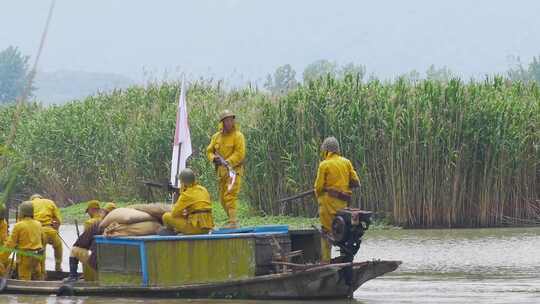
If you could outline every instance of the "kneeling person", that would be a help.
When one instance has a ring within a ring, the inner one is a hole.
[[[74,244],[71,251],[69,260],[70,270],[68,281],[74,281],[78,279],[78,275],[77,271],[79,260],[83,265],[84,277],[86,281],[93,281],[96,279],[97,257],[97,247],[94,236],[103,234],[103,230],[100,226],[101,220],[97,220],[92,223],[78,238]]]
[[[177,233],[188,234],[207,234],[214,226],[212,215],[212,208],[209,193],[206,188],[196,183],[194,172],[190,169],[184,169],[180,174],[180,179],[182,186],[180,195],[171,212],[165,213],[162,218],[164,224],[168,229],[173,230]]]

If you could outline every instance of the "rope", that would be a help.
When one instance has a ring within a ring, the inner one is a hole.
[[[0,246],[0,252],[10,252],[14,253],[18,255],[33,257],[41,260],[44,258],[44,254],[42,253],[37,253],[34,251],[28,251],[28,250],[9,248],[11,247]]]
[[[24,104],[30,92],[37,70],[38,63],[44,46],[52,16],[55,5],[56,0],[52,0],[49,10],[48,15],[43,33],[41,39],[37,54],[26,84],[22,93],[17,99],[16,110],[13,115],[13,119],[9,136],[6,141],[5,146],[7,148],[11,146],[15,139],[16,135],[17,128],[20,116]]]

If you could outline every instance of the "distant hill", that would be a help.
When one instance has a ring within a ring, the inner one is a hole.
[[[101,91],[109,91],[116,88],[125,88],[136,83],[128,77],[119,74],[61,70],[54,72],[38,72],[36,76],[35,83],[36,90],[34,96],[36,100],[45,104],[62,104],[71,100],[83,98]]]

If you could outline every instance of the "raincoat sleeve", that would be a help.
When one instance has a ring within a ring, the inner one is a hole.
[[[355,184],[353,185],[359,186],[360,184],[360,180],[352,164],[353,163],[349,161],[350,173],[349,175],[350,179],[350,184]]]
[[[19,241],[20,227],[19,227],[16,225],[15,225],[11,234],[8,238],[5,244],[5,247],[15,249]]]
[[[240,165],[244,160],[246,152],[245,141],[244,136],[242,133],[238,132],[236,138],[235,136],[234,145],[234,149],[233,153],[225,160],[233,167],[236,167]]]
[[[15,226],[12,232],[12,233],[7,239],[3,247],[1,248],[0,253],[0,263],[6,264],[10,255],[11,255],[11,249],[15,249],[18,239],[18,228],[17,230]]]
[[[318,198],[324,192],[324,188],[326,173],[325,167],[323,163],[322,162],[319,166],[314,186],[315,194]]]
[[[55,204],[53,212],[53,216],[58,222],[60,224],[62,223],[62,219],[60,211],[60,210]]]
[[[0,223],[0,244],[4,244],[6,241],[8,237],[8,226],[6,221],[5,220],[1,220]]]
[[[187,208],[189,204],[189,198],[187,194],[185,193],[187,191],[185,191],[183,192],[182,192],[174,206],[171,212],[172,213],[172,217],[177,218],[181,217],[185,217],[183,213],[183,210]]]
[[[94,218],[90,218],[85,221],[83,227],[84,225],[84,231],[85,231],[91,228],[94,223],[97,223],[95,222],[100,220],[95,218]]]
[[[210,143],[207,148],[206,153],[207,151],[207,157],[209,161],[213,161],[215,156],[214,151],[215,153],[214,148],[217,136],[218,135],[214,134],[211,139]]]

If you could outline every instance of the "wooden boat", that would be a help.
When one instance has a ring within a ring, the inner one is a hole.
[[[401,261],[370,261],[358,263],[321,263],[320,233],[316,230],[305,230],[289,231],[288,226],[276,225],[220,230],[208,235],[148,236],[108,238],[96,236],[98,269],[96,282],[79,281],[65,284],[62,280],[68,273],[48,272],[48,281],[25,281],[9,279],[4,293],[27,294],[52,294],[59,295],[144,297],[197,298],[299,299],[348,298],[365,282],[394,270],[400,265]]]
[[[306,299],[345,298],[349,296],[351,292],[357,289],[365,282],[394,270],[400,265],[400,261],[371,261],[351,264],[349,263],[318,265],[304,269],[284,273],[259,276],[253,278],[216,283],[191,284],[179,286],[166,286],[162,287],[154,286],[145,287],[139,286],[101,286],[96,283],[82,281],[67,285],[61,281],[32,281],[8,280],[4,293],[27,294],[91,296],[152,297],[191,298],[238,298],[261,299]],[[344,282],[342,271],[346,267],[352,267],[353,271],[353,285],[350,289]]]

